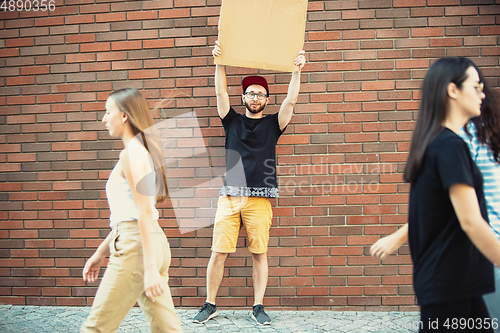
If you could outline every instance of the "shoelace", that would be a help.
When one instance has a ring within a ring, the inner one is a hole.
[[[205,309],[209,307],[207,306],[210,304],[204,304],[202,308],[197,311],[201,312]]]

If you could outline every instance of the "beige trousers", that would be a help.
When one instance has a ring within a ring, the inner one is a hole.
[[[144,294],[144,273],[141,238],[137,221],[129,221],[116,224],[112,229],[113,238],[110,244],[110,260],[95,297],[89,316],[79,332],[98,332],[109,333],[117,331],[121,323],[131,308],[138,302],[145,316],[151,332],[182,332],[180,321],[176,315],[168,283],[168,271],[171,259],[169,244],[162,229],[158,226],[154,236],[150,239],[156,242],[156,255],[157,263],[164,287],[164,293],[159,297],[155,298],[155,302],[151,302]]]

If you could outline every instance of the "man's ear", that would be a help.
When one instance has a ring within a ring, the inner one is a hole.
[[[450,82],[447,87],[447,93],[450,98],[455,99],[457,98],[458,92],[459,90],[455,83],[451,82]]]
[[[245,105],[244,98],[245,100],[245,96],[243,93],[242,96],[242,105]]]

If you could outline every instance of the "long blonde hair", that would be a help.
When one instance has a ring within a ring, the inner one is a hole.
[[[135,88],[124,88],[111,93],[109,97],[112,97],[117,107],[128,116],[133,132],[139,139],[151,156],[154,170],[156,174],[156,202],[162,202],[168,198],[168,190],[164,168],[162,162],[164,162],[164,157],[159,143],[159,139],[154,130],[154,121],[149,107],[145,98],[140,91]]]

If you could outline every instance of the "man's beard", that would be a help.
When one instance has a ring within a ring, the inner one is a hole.
[[[253,110],[255,109],[251,108],[251,104],[250,104],[245,101],[244,103],[247,109],[248,110],[252,113],[255,114],[259,113],[263,111],[266,105],[265,103],[260,105],[257,109]]]

